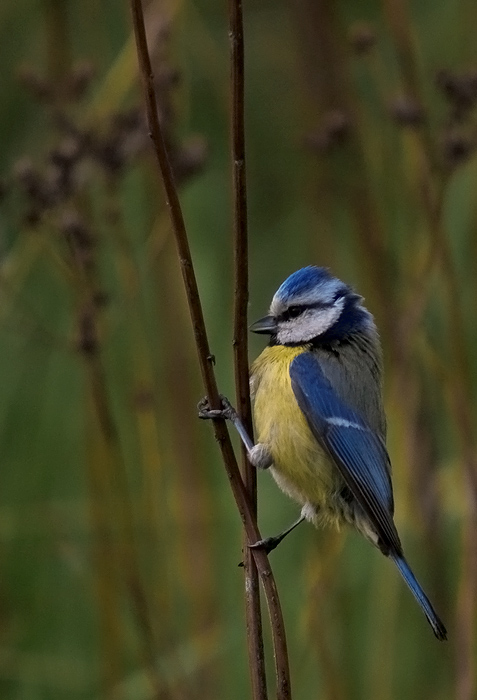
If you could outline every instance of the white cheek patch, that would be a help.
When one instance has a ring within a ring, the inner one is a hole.
[[[277,335],[277,339],[280,344],[307,342],[314,338],[323,334],[333,326],[339,318],[344,307],[345,299],[340,297],[332,307],[325,308],[309,309],[305,311],[299,316],[288,321],[280,322]]]

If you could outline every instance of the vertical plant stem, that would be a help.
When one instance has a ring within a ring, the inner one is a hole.
[[[154,549],[156,556],[148,558],[147,570],[143,572],[144,587],[148,593],[149,615],[151,639],[155,640],[155,656],[159,656],[174,643],[171,607],[168,595],[163,593],[166,586],[157,585],[163,576],[161,562],[172,546],[164,534],[165,509],[161,505],[158,493],[164,490],[163,454],[160,448],[160,428],[156,409],[154,389],[157,383],[146,338],[139,293],[141,283],[140,272],[136,265],[133,247],[125,229],[117,181],[113,179],[106,183],[106,204],[104,216],[108,226],[107,235],[114,243],[114,259],[121,288],[124,313],[127,318],[127,328],[129,332],[125,336],[129,344],[131,394],[134,398],[131,409],[132,426],[136,429],[139,450],[137,468],[141,475],[142,491],[137,514],[140,515],[136,525],[140,527],[141,537],[136,542],[138,564],[141,560],[141,551]]]
[[[421,152],[421,193],[423,206],[428,222],[431,250],[429,261],[439,263],[448,298],[448,320],[454,361],[450,378],[450,389],[453,413],[461,445],[463,471],[466,479],[467,517],[462,529],[462,564],[457,613],[456,656],[456,696],[461,700],[469,700],[475,696],[475,649],[476,643],[474,617],[477,604],[476,590],[477,562],[475,548],[469,547],[477,516],[477,460],[475,456],[477,437],[474,429],[471,373],[466,338],[466,329],[461,304],[457,273],[448,236],[442,220],[442,205],[447,181],[444,173],[438,173],[440,177],[437,182],[433,174],[436,169],[431,137],[428,130],[421,132],[416,132],[416,142]],[[406,0],[385,0],[384,5],[398,55],[402,78],[406,91],[419,100],[418,65],[412,39],[411,23]]]
[[[115,509],[114,518],[121,528],[121,544],[119,551],[122,574],[126,583],[141,641],[141,652],[151,685],[154,689],[154,698],[160,698],[161,681],[155,667],[156,653],[156,646],[150,618],[149,606],[139,570],[134,539],[134,528],[132,520],[132,506],[128,492],[127,477],[119,440],[118,431],[111,412],[107,394],[105,373],[99,353],[95,351],[85,357],[90,383],[91,398],[96,412],[96,418],[102,438],[105,462],[109,467],[109,478],[111,483],[116,483],[118,499],[115,499]]]
[[[105,449],[96,415],[96,409],[93,402],[91,387],[88,381],[86,396],[86,431],[88,450],[86,462],[88,474],[90,517],[93,530],[92,547],[94,582],[98,611],[98,626],[100,650],[99,656],[100,664],[100,685],[102,697],[106,700],[114,700],[114,688],[121,680],[121,656],[124,643],[121,621],[121,595],[118,572],[121,566],[112,525],[113,521],[111,503],[108,497],[111,492],[111,471],[109,457]]]
[[[246,185],[244,87],[244,48],[242,0],[229,0],[229,27],[231,74],[231,99],[233,198],[235,287],[234,292],[234,328],[233,345],[237,411],[249,434],[253,438],[249,381],[247,325],[248,289],[248,242]],[[252,554],[245,541],[244,551],[245,597],[248,649],[253,699],[266,700],[267,692],[258,572]],[[257,488],[256,471],[249,463],[246,450],[242,444],[242,473],[254,516],[257,517]]]
[[[71,51],[69,42],[68,21],[68,3],[63,0],[44,0],[47,40],[47,72],[49,80],[55,85],[64,79],[71,67]]]
[[[96,424],[96,451],[101,450],[101,459],[97,460],[105,474],[96,476],[95,484],[101,478],[108,487],[101,495],[104,500],[110,499],[111,505],[111,519],[118,525],[120,534],[113,557],[117,556],[139,633],[143,661],[156,697],[160,694],[161,682],[155,667],[157,653],[153,629],[150,620],[149,605],[138,562],[134,532],[134,517],[125,464],[117,426],[111,408],[108,394],[106,375],[99,340],[99,321],[93,299],[98,286],[91,270],[80,270],[82,299],[78,311],[78,326],[80,330],[80,342],[88,383],[88,390]],[[96,521],[101,536],[102,520]],[[91,511],[97,517],[98,509]]]
[[[220,400],[213,365],[214,359],[210,352],[200,299],[186,229],[157,111],[153,74],[147,44],[141,0],[131,0],[131,6],[141,78],[143,85],[148,123],[155,154],[159,165],[166,197],[166,203],[170,216],[191,317],[201,373],[211,408],[220,408]],[[274,649],[278,700],[290,700],[291,689],[284,622],[276,584],[265,551],[257,549],[253,554],[266,596],[270,616]],[[256,542],[260,535],[251,504],[236,461],[226,423],[222,418],[213,421],[216,440],[220,447],[224,464],[236,503],[250,543]]]

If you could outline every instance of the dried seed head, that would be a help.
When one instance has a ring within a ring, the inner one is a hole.
[[[83,354],[91,356],[97,353],[99,342],[93,309],[88,309],[83,310],[78,320],[77,349]]]
[[[71,209],[62,212],[58,225],[60,232],[71,240],[75,247],[84,251],[89,251],[95,246],[95,238],[80,216],[77,211]]]
[[[9,184],[5,179],[1,178],[0,179],[0,202],[7,196],[9,189]]]
[[[142,117],[142,111],[138,107],[134,107],[126,111],[113,114],[111,122],[111,128],[120,132],[128,132],[133,131],[144,126],[144,120]]]
[[[113,115],[107,131],[103,134],[93,139],[91,150],[93,157],[109,174],[115,175],[123,168],[125,164],[137,155],[144,147],[147,141],[146,122],[141,110],[134,108],[124,112],[119,112]]]
[[[43,102],[47,103],[52,101],[54,97],[54,88],[51,83],[41,76],[30,66],[24,65],[19,68],[17,72],[18,80],[31,94],[38,102]]]
[[[27,197],[42,206],[46,206],[46,200],[42,178],[34,166],[30,158],[25,155],[14,164],[12,174],[14,179],[23,190]]]
[[[443,152],[445,160],[450,167],[453,168],[458,166],[465,162],[471,155],[475,149],[476,144],[474,139],[468,135],[454,130],[450,130],[445,135],[443,141]]]
[[[41,220],[41,211],[37,208],[32,207],[27,210],[23,220],[24,224],[27,228],[36,228],[40,224]]]
[[[342,110],[337,109],[328,111],[323,117],[320,126],[317,131],[307,136],[304,143],[311,148],[318,151],[325,152],[342,143],[348,135],[351,126],[351,122],[347,114]]]
[[[425,115],[423,107],[411,96],[402,94],[396,97],[390,104],[390,114],[397,123],[403,126],[407,126],[416,127],[422,124],[425,120]]]
[[[59,167],[56,164],[49,162],[43,174],[43,188],[46,206],[52,206],[58,203],[67,197],[71,191],[71,181],[69,175],[69,171]]]
[[[99,290],[94,293],[93,298],[93,302],[97,309],[106,307],[110,301],[110,297],[108,293],[101,290]]]
[[[456,112],[455,116],[459,119],[462,118],[467,111],[473,108],[477,100],[477,70],[468,71],[460,74],[454,73],[446,69],[441,69],[436,76],[436,81],[437,87],[441,90]]]
[[[59,167],[68,168],[72,166],[80,157],[82,152],[82,145],[79,139],[73,136],[66,136],[58,145],[58,146],[51,150],[49,157],[52,162]]]
[[[155,77],[155,90],[160,91],[176,87],[180,84],[181,76],[180,71],[171,67],[162,65]]]
[[[365,54],[373,48],[376,42],[376,36],[373,26],[365,22],[356,22],[350,27],[349,36],[350,43],[355,53],[359,55]]]
[[[133,396],[133,402],[136,408],[140,411],[146,411],[150,410],[154,408],[155,402],[154,394],[152,390],[147,387],[143,386],[138,388],[135,392]]]
[[[78,100],[82,98],[95,75],[95,68],[92,62],[84,60],[77,63],[73,68],[69,77],[68,92],[71,99]]]
[[[208,154],[208,149],[206,140],[202,136],[197,136],[192,138],[173,152],[173,157],[171,162],[176,182],[180,185],[190,177],[199,172],[203,167]]]
[[[25,156],[19,159],[13,166],[13,176],[15,180],[25,187],[29,185],[32,181],[36,181],[38,178],[38,174],[35,169],[32,161],[29,157]]]
[[[123,167],[125,163],[125,159],[122,149],[122,145],[115,136],[111,135],[108,139],[98,143],[94,151],[95,158],[102,167],[111,174],[118,173]]]

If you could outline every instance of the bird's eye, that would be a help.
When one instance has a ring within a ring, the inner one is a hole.
[[[295,318],[300,315],[303,311],[303,307],[301,306],[291,306],[287,311],[287,315],[288,319]]]

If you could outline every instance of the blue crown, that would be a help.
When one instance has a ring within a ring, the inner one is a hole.
[[[310,294],[319,290],[323,292],[325,288],[328,288],[329,292],[334,293],[338,291],[345,292],[350,289],[331,274],[326,268],[313,266],[308,266],[291,274],[282,284],[276,292],[276,297],[284,301],[286,301],[294,297]]]

